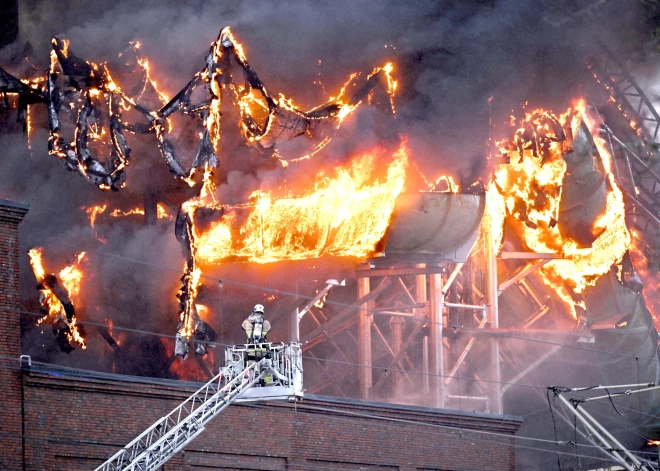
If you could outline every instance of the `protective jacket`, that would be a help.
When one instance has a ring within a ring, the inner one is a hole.
[[[247,338],[247,343],[263,343],[267,342],[267,334],[271,327],[269,321],[265,320],[262,313],[252,313],[242,324],[242,329],[246,332]]]

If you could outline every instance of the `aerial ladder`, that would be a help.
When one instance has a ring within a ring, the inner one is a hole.
[[[261,343],[230,346],[225,349],[225,365],[218,374],[167,415],[163,417],[96,469],[96,471],[138,471],[156,470],[204,431],[206,424],[232,403],[280,400],[294,400],[303,398],[302,377],[302,357],[300,344],[296,342],[285,343]]]

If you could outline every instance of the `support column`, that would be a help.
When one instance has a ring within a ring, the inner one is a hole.
[[[146,192],[144,195],[144,221],[145,225],[152,225],[156,224],[158,217],[158,199],[156,195],[151,192]]]
[[[490,328],[495,329],[499,328],[498,295],[497,260],[497,254],[494,249],[492,241],[491,230],[489,226],[485,237],[483,238],[485,259],[487,267],[487,285],[486,290],[488,323],[490,324]],[[492,389],[489,409],[491,413],[499,414],[503,414],[503,407],[501,383],[501,369],[498,337],[491,338],[491,373]]]
[[[301,309],[297,306],[291,313],[288,320],[289,340],[291,342],[299,342],[300,340],[299,321],[298,316]],[[299,300],[299,281],[300,280],[296,279],[296,304]]]
[[[445,408],[445,398],[443,378],[444,376],[444,355],[442,339],[443,339],[443,311],[444,297],[441,290],[443,285],[441,274],[430,274],[430,312],[429,359],[429,375],[432,397],[430,404],[433,407]]]
[[[0,469],[21,470],[24,465],[24,446],[22,424],[22,383],[19,360],[21,354],[19,284],[19,247],[18,226],[29,209],[27,204],[4,200],[0,200],[0,339],[0,397],[2,397],[2,406],[0,412]]]
[[[427,303],[427,286],[426,284],[427,280],[427,274],[420,274],[415,276],[415,298],[417,303]],[[419,319],[423,317],[428,314],[424,308],[415,308],[414,313],[415,317]],[[422,263],[415,266],[418,268],[426,268],[426,264]]]
[[[373,321],[373,312],[369,310],[374,308],[374,301],[369,301],[361,305],[358,314],[358,371],[360,395],[361,399],[370,399],[371,391],[373,385],[373,381],[371,341],[371,325]],[[358,300],[370,293],[370,277],[357,278]]]
[[[299,325],[299,318],[298,320],[299,308],[297,307],[290,313],[289,326],[289,342],[300,342]]]
[[[422,353],[422,360],[423,382],[423,392],[425,397],[429,397],[428,396],[430,392],[429,369],[429,336],[423,336]]]
[[[392,316],[389,321],[391,330],[391,347],[395,355],[399,354],[403,344],[403,336],[405,320],[400,317]],[[392,392],[395,399],[402,397],[404,393],[404,378],[402,373],[398,372],[392,372],[393,384],[393,390]],[[392,367],[396,369],[400,368],[400,364],[396,364]]]

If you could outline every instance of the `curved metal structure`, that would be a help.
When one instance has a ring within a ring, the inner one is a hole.
[[[386,239],[384,252],[387,258],[405,258],[407,262],[423,261],[450,262],[465,262],[477,238],[485,207],[485,195],[448,193],[421,192],[403,194],[398,197]]]

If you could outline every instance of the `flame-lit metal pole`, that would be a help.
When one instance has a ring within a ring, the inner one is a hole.
[[[486,235],[483,239],[484,243],[484,251],[487,268],[487,285],[486,289],[487,305],[487,316],[491,329],[497,329],[499,325],[498,298],[497,261],[497,254],[493,246],[492,237],[492,219],[488,216],[484,222],[487,226],[485,231]],[[491,341],[491,377],[493,388],[490,404],[490,412],[498,414],[503,414],[503,407],[501,383],[501,371],[499,345],[499,339],[495,337]]]
[[[362,399],[369,399],[372,387],[373,378],[372,371],[371,338],[371,325],[373,321],[372,311],[369,310],[374,308],[374,302],[370,300],[363,304],[358,312],[358,372],[360,395]],[[358,295],[358,299],[361,299],[370,293],[370,277],[362,277],[357,279]]]
[[[442,340],[443,338],[443,310],[444,296],[442,290],[443,286],[442,275],[437,273],[430,274],[430,324],[429,347],[429,373],[431,381],[431,389],[433,392],[433,399],[430,405],[444,409],[445,403],[444,384],[442,380],[444,373],[444,356]]]
[[[423,378],[423,392],[425,397],[429,397],[428,396],[430,392],[429,369],[429,336],[424,336],[423,339],[422,362]]]
[[[423,320],[428,314],[427,273],[423,273],[415,276],[415,300],[417,304],[424,304],[426,307],[413,308],[413,314],[418,322],[423,322]],[[400,349],[403,342],[403,333],[405,321],[401,318],[392,317],[390,322],[393,323],[393,343],[392,348],[396,353]],[[404,391],[404,379],[401,373],[395,375],[394,386],[394,390],[395,394],[402,395]],[[427,265],[424,263],[416,264],[416,268],[425,269]],[[398,343],[395,343],[395,336],[397,339]],[[425,375],[425,380],[429,377]]]
[[[403,332],[405,324],[405,320],[402,317],[392,316],[389,322],[391,330],[391,347],[393,352],[398,355],[403,345]],[[395,400],[404,396],[404,378],[402,373],[394,371],[392,376],[393,378],[393,393]]]

